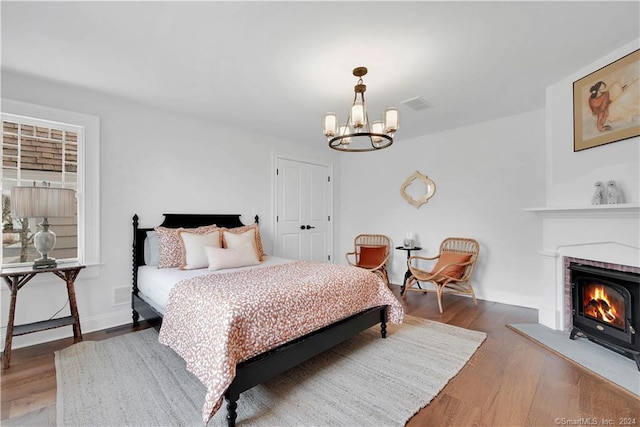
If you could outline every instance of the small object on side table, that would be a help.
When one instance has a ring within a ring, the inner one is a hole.
[[[8,369],[10,365],[12,337],[65,326],[73,325],[74,343],[82,340],[82,336],[75,295],[74,284],[76,278],[85,265],[73,264],[63,264],[50,268],[32,268],[34,266],[10,268],[4,268],[0,273],[11,292],[11,297],[3,358],[3,369]],[[70,316],[42,321],[21,325],[14,325],[17,292],[37,274],[50,272],[65,281],[69,300]]]
[[[418,247],[414,246],[411,247],[399,246],[394,249],[401,250],[403,250],[407,252],[407,261],[411,256],[411,252],[413,251],[417,251],[422,250],[422,247]],[[401,294],[405,293],[404,292],[407,281],[411,274],[410,270],[407,268],[401,288]],[[419,282],[418,285],[419,287]]]

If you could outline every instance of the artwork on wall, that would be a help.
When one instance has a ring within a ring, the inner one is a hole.
[[[574,152],[634,137],[640,135],[640,50],[636,50],[612,63],[578,80],[573,83],[574,113]]]

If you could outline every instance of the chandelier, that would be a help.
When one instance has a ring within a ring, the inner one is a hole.
[[[364,98],[366,87],[361,76],[367,75],[367,67],[358,67],[353,70],[353,75],[359,79],[354,87],[355,94],[349,115],[345,123],[338,125],[338,119],[336,113],[326,113],[323,121],[324,133],[328,140],[329,147],[338,151],[360,152],[373,151],[389,147],[393,142],[393,135],[397,131],[399,123],[398,109],[391,107],[384,110],[383,120],[370,122],[368,116]]]

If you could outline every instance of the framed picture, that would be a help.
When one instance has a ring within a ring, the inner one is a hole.
[[[578,80],[573,83],[574,113],[574,152],[634,137],[640,135],[640,50],[636,50],[612,63]]]

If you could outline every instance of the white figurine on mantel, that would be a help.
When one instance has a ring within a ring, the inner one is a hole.
[[[601,181],[597,181],[594,185],[595,185],[595,191],[592,197],[591,202],[592,205],[599,205],[602,203],[604,196],[604,191],[603,184]]]
[[[608,205],[609,204],[616,204],[621,202],[620,197],[620,193],[616,186],[616,184],[614,180],[609,180],[607,183],[606,196]]]

